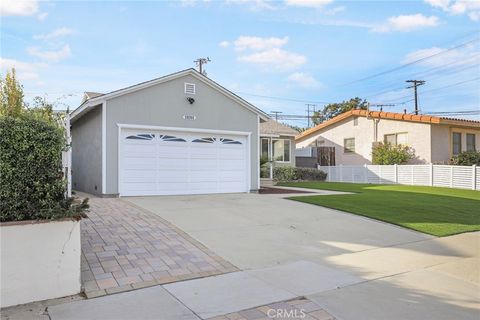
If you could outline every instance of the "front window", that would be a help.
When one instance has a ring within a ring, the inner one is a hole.
[[[269,159],[270,157],[269,143],[269,139],[263,138],[261,140],[261,157],[264,158]]]
[[[467,146],[466,144],[467,150],[468,151],[476,151],[476,147],[475,134],[467,134],[466,137],[467,142],[466,140]]]
[[[347,153],[351,153],[355,152],[355,138],[346,138],[348,139],[344,139],[344,152]]]
[[[278,162],[290,162],[290,140],[283,139],[279,139],[277,140],[272,140],[273,154],[273,160],[274,160]]]
[[[452,151],[453,155],[457,155],[457,154],[461,153],[462,148],[461,143],[461,133],[455,132],[452,135]]]
[[[386,134],[384,137],[384,142],[390,144],[394,146],[399,145],[407,145],[408,143],[408,133],[397,133],[393,134]]]

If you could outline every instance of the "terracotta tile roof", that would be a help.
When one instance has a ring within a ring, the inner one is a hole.
[[[441,124],[454,125],[464,127],[471,127],[480,128],[480,121],[463,119],[440,117],[425,115],[417,115],[400,113],[376,111],[370,111],[368,114],[368,118],[384,119],[431,124]],[[294,139],[297,141],[304,139],[310,135],[336,123],[352,116],[360,116],[367,117],[367,111],[368,110],[350,110],[307,130],[303,132]]]
[[[272,119],[270,119],[265,122],[260,123],[260,134],[277,135],[283,135],[294,136],[298,135],[298,131],[295,130],[291,128]]]

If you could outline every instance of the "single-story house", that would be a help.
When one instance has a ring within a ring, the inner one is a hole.
[[[261,179],[272,179],[272,168],[275,166],[295,166],[295,138],[298,134],[298,132],[290,127],[272,119],[267,120],[267,121],[260,123],[261,155],[263,159],[268,161],[261,170]]]
[[[72,175],[73,189],[103,196],[132,196],[245,192],[259,190],[259,174],[260,144],[259,129],[260,123],[269,119],[267,114],[192,68],[179,72],[104,94],[89,92],[82,103],[71,115],[72,155]]]
[[[409,161],[414,164],[430,163],[445,164],[450,160],[452,156],[464,151],[480,150],[480,121],[457,119],[424,115],[415,115],[400,113],[359,110],[351,110],[305,131],[296,137],[297,154],[307,154],[301,149],[310,148],[316,151],[312,156],[317,157],[319,165],[355,165],[372,164],[372,147],[381,142],[387,142],[395,145],[399,144],[411,146],[415,153],[415,158]]]

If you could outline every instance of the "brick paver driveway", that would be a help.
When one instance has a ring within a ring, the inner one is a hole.
[[[160,284],[235,271],[235,267],[171,224],[154,214],[139,208],[120,199],[112,199],[90,198],[91,209],[88,214],[89,218],[82,220],[82,284],[87,297],[92,297]]]

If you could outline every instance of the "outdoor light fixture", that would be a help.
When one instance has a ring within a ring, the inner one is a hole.
[[[195,101],[195,99],[191,97],[188,97],[187,100],[190,104],[193,104]]]

